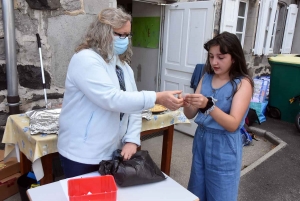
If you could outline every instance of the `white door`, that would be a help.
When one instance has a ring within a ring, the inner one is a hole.
[[[213,18],[214,10],[213,1],[199,1],[197,2],[178,3],[165,6],[165,13],[164,33],[163,42],[162,63],[161,80],[161,91],[168,90],[181,90],[185,93],[193,93],[193,91],[190,87],[190,80],[196,64],[205,63],[207,53],[204,49],[203,46],[206,41],[212,38],[213,30]],[[190,124],[180,124],[175,126],[175,129],[188,134],[194,135],[196,129],[196,125],[192,119]]]

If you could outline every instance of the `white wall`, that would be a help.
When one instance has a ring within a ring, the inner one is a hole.
[[[156,78],[158,66],[158,57],[159,49],[154,49],[137,47],[133,47],[133,55],[131,63],[131,66],[134,72],[137,86],[139,90],[149,90],[156,91]],[[156,5],[148,3],[144,3],[133,1],[132,4],[132,17],[160,17],[161,10],[161,6]]]

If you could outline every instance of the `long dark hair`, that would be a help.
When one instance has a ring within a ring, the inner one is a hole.
[[[204,48],[208,51],[213,46],[219,46],[220,48],[220,52],[223,54],[230,54],[234,62],[231,67],[229,71],[229,73],[230,81],[234,89],[231,95],[233,97],[237,91],[238,90],[237,85],[237,84],[234,79],[239,79],[246,78],[250,83],[253,89],[254,85],[252,78],[249,75],[249,73],[247,69],[246,62],[242,47],[240,42],[236,35],[228,32],[222,32],[204,44]],[[208,53],[205,68],[205,72],[209,74],[214,74],[214,72],[210,64],[209,59],[209,55]]]

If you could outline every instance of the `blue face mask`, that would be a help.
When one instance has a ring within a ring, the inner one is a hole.
[[[113,45],[113,49],[115,54],[119,55],[124,53],[127,49],[129,42],[128,37],[127,37],[123,39],[119,38],[119,36],[114,36]]]

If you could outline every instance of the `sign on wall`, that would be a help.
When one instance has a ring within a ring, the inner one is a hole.
[[[132,38],[132,43],[134,47],[155,48],[159,48],[159,44],[160,24],[160,17],[133,17],[132,28],[133,37]]]

